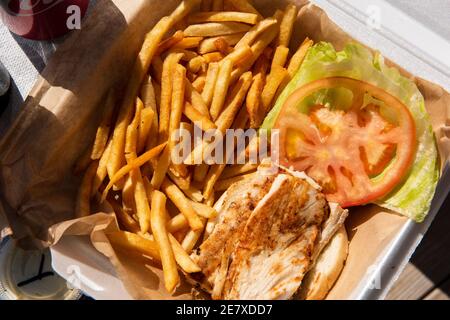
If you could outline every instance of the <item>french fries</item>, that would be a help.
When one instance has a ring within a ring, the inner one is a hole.
[[[185,93],[185,97],[188,102],[198,111],[209,119],[210,115],[208,107],[202,96],[193,86],[189,81],[186,81]]]
[[[104,201],[110,189],[111,189],[115,182],[119,181],[122,178],[132,170],[140,167],[152,159],[158,156],[165,147],[167,143],[164,143],[148,151],[132,161],[120,169],[113,177],[108,184],[104,191],[102,195],[102,202]]]
[[[289,52],[289,48],[286,47],[282,45],[281,45],[277,47],[274,54],[271,66],[271,69],[274,69],[276,66],[283,67],[285,66],[288,56]]]
[[[261,34],[271,27],[275,26],[277,24],[277,20],[273,18],[269,18],[261,21],[246,33],[237,43],[235,47],[236,49],[242,47],[240,46],[248,45],[252,45],[254,42],[259,36]]]
[[[280,24],[280,32],[278,38],[278,45],[280,46],[289,47],[291,37],[294,23],[298,12],[298,8],[295,4],[291,4],[287,6]]]
[[[217,39],[221,39],[227,43],[230,46],[236,45],[243,36],[246,33],[234,33],[236,34],[225,35],[214,37],[210,37],[203,40],[200,44],[198,48],[198,52],[203,55],[204,54],[212,52],[218,50],[216,44]]]
[[[166,288],[169,293],[173,292],[179,284],[180,280],[178,273],[174,254],[171,246],[166,227],[165,212],[166,200],[166,196],[162,193],[156,190],[152,194],[151,211],[151,225],[152,233],[159,248],[160,256],[162,264]]]
[[[213,121],[217,119],[221,112],[224,104],[230,82],[232,69],[233,67],[233,63],[231,60],[227,60],[220,66],[217,80],[215,86],[212,100],[210,109],[210,113]]]
[[[164,192],[169,198],[185,216],[189,223],[189,226],[194,230],[198,230],[203,228],[203,224],[202,221],[192,206],[190,201],[186,198],[182,191],[174,184],[166,178],[162,183],[161,187]]]
[[[201,12],[188,16],[188,23],[195,24],[195,23],[212,22],[240,22],[253,25],[257,23],[259,18],[257,14],[241,12],[221,12],[216,11],[212,12]]]
[[[202,271],[189,255],[213,230],[219,212],[213,208],[216,197],[236,182],[254,175],[258,165],[254,163],[227,165],[228,161],[259,150],[259,135],[247,143],[236,156],[234,148],[225,149],[222,163],[207,164],[203,156],[212,153],[215,143],[224,143],[227,129],[259,128],[278,96],[299,69],[313,42],[307,38],[290,59],[289,50],[297,8],[289,4],[284,11],[277,10],[272,17],[264,18],[248,0],[184,0],[169,16],[162,18],[146,36],[136,60],[120,106],[115,113],[115,96],[111,90],[105,94],[106,100],[93,144],[87,148],[74,167],[75,174],[84,174],[78,192],[75,213],[78,218],[91,214],[91,203],[107,201],[115,214],[120,231],[108,233],[107,237],[114,248],[136,252],[161,263],[165,287],[172,294],[180,283],[179,269],[187,274]],[[192,134],[196,132],[216,133],[218,140],[204,141],[191,136],[188,154],[180,154],[180,163],[171,156],[179,152],[178,144],[181,139],[176,134],[182,129]]]
[[[145,238],[141,236],[130,232],[124,231],[119,231],[115,232],[109,233],[107,235],[108,239],[113,246],[116,246],[126,250],[129,250],[141,253],[158,261],[160,261],[159,248],[155,241],[150,240]]]
[[[257,15],[258,19],[262,19],[262,15],[250,4],[248,0],[229,0],[231,4],[235,8],[239,11],[252,13]]]
[[[158,55],[159,55],[166,50],[172,47],[179,42],[184,39],[184,35],[183,31],[179,30],[178,30],[170,37],[160,43],[157,49],[155,54]]]
[[[209,130],[216,129],[217,127],[209,118],[205,116],[196,109],[188,102],[186,102],[185,105],[183,113],[187,116],[186,117],[194,123],[198,125],[200,129],[204,131]]]
[[[113,140],[111,148],[109,161],[110,165],[109,174],[114,175],[125,162],[124,155],[125,139],[127,127],[131,121],[133,102],[138,93],[140,87],[148,70],[152,60],[157,50],[159,43],[172,26],[178,22],[190,12],[200,1],[198,0],[183,0],[170,16],[162,18],[146,36],[141,50],[139,53],[133,68],[125,93],[113,134]]]
[[[155,113],[153,109],[151,108],[144,108],[141,112],[138,129],[138,136],[137,153],[141,153],[147,144],[147,140],[149,139],[149,135],[155,118]]]
[[[176,66],[183,55],[182,53],[171,53],[164,62],[163,67],[163,71],[161,89],[161,95],[159,127],[159,143],[161,143],[168,140],[169,136],[170,112],[171,103],[172,99],[173,81],[172,81],[174,73]]]
[[[264,113],[265,115],[271,108],[271,104],[276,93],[279,87],[282,83],[284,79],[289,75],[286,69],[277,65],[271,72],[268,78],[267,77],[267,82],[263,90],[261,97]]]
[[[288,66],[287,70],[290,77],[293,78],[296,72],[297,72],[301,65],[309,49],[314,43],[313,41],[308,38],[306,38],[297,51],[292,57]]]
[[[245,32],[250,30],[251,26],[242,23],[236,22],[210,22],[201,24],[191,25],[184,30],[184,35],[192,37],[212,37],[232,34],[241,32]]]

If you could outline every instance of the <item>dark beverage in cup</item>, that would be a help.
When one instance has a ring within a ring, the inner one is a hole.
[[[8,27],[11,32],[23,37],[36,40],[44,40],[54,38],[63,35],[69,31],[79,27],[79,22],[86,12],[90,0],[0,0],[0,11],[3,23]]]

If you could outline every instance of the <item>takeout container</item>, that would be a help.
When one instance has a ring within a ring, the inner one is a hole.
[[[0,142],[0,223],[2,235],[14,232],[16,237],[23,238],[22,245],[52,244],[53,266],[58,273],[96,299],[160,298],[189,298],[190,286],[182,286],[173,297],[169,296],[163,288],[160,271],[144,260],[126,252],[113,251],[104,233],[118,228],[112,214],[102,213],[72,221],[75,196],[80,180],[71,174],[71,166],[92,140],[107,88],[115,87],[116,99],[119,99],[144,35],[160,18],[174,8],[179,1],[113,0],[100,0],[81,31],[74,33],[58,50],[25,102],[24,109],[8,133]],[[352,211],[346,225],[350,240],[350,251],[346,265],[339,279],[329,295],[328,299],[378,299],[384,296],[409,259],[450,190],[443,176],[426,222],[419,224],[375,206],[362,207]],[[380,30],[370,28],[366,23],[364,6],[369,4],[365,1],[339,1],[315,0],[319,5],[359,41],[380,51],[413,74],[428,78],[450,89],[448,66],[423,55],[417,46],[404,41],[384,24]],[[306,36],[316,40],[330,41],[340,50],[351,38],[332,22],[322,10],[304,1],[295,1],[301,8],[293,37],[299,42]],[[443,88],[421,79],[415,80],[424,95],[436,135],[443,168],[450,152],[449,128],[450,118],[450,96]],[[285,7],[287,0],[262,0],[253,2],[267,16],[277,7]],[[447,43],[434,42],[436,48],[442,49]],[[381,6],[387,5],[385,1],[370,1]],[[415,25],[410,25],[408,30],[415,30]],[[46,228],[53,225],[49,233]]]

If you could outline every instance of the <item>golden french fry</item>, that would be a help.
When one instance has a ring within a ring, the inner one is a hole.
[[[230,46],[237,44],[244,35],[246,33],[234,33],[236,34],[225,35],[214,37],[207,38],[203,40],[200,44],[198,48],[198,52],[201,54],[204,54],[212,52],[218,50],[215,44],[215,41],[220,38],[224,40]]]
[[[203,191],[203,195],[205,199],[207,199],[211,197],[215,190],[215,185],[219,179],[222,173],[226,166],[226,164],[217,164],[212,166],[211,166],[205,179],[205,183]]]
[[[203,200],[203,196],[200,190],[199,190],[191,184],[188,189],[186,189],[182,190],[185,195],[190,199],[193,201],[198,202],[202,202]]]
[[[223,10],[224,0],[212,0],[212,11],[221,11]]]
[[[217,63],[210,63],[208,67],[208,69],[206,77],[204,90],[203,90],[202,95],[204,102],[208,107],[211,103],[213,97],[214,91],[215,86],[219,72],[219,64]]]
[[[277,20],[273,18],[268,18],[261,21],[253,27],[239,40],[235,46],[236,49],[242,46],[247,45],[251,46],[259,36],[260,34],[264,33],[267,29],[276,25],[277,24]]]
[[[241,76],[239,80],[234,86],[231,92],[231,94],[222,113],[220,115],[215,123],[220,131],[225,135],[226,129],[230,128],[241,106],[250,87],[252,80],[252,74],[249,70]]]
[[[279,66],[275,66],[275,67],[271,72],[267,78],[267,81],[264,87],[261,97],[264,113],[264,118],[268,111],[269,112],[271,108],[271,104],[279,86],[288,75],[287,70]]]
[[[177,269],[175,258],[166,228],[166,196],[162,193],[156,190],[154,190],[151,202],[151,228],[155,241],[158,245],[163,271],[166,290],[170,293],[173,293],[176,288],[179,284],[180,280]]]
[[[223,136],[228,128],[229,129],[233,122],[241,106],[249,88],[251,84],[252,77],[251,72],[246,72],[248,73],[243,74],[239,80],[234,86],[225,105],[224,111],[219,116],[215,123],[219,132]],[[185,159],[184,164],[191,165],[195,164],[198,159],[203,159],[203,154],[208,153],[208,149],[211,146],[205,142],[199,144],[194,148],[189,156]]]
[[[168,51],[168,54],[173,53],[182,53],[183,55],[181,59],[182,61],[186,61],[188,62],[193,59],[199,56],[198,55],[196,52],[190,50],[184,49],[172,49]]]
[[[169,233],[174,233],[178,231],[186,228],[189,227],[188,221],[187,220],[185,216],[181,213],[172,218],[168,221],[166,227]]]
[[[254,171],[258,168],[258,164],[246,163],[245,164],[239,165],[232,165],[225,168],[221,176],[221,179],[226,179],[231,178]]]
[[[253,52],[249,46],[247,44],[236,49],[227,56],[224,58],[227,60],[231,60],[234,66],[243,64],[247,61],[253,58]]]
[[[219,72],[215,87],[211,104],[210,112],[212,120],[215,121],[219,116],[223,108],[225,101],[230,82],[230,80],[233,64],[231,60],[226,60],[220,65]]]
[[[184,103],[186,76],[186,69],[181,65],[177,64],[174,69],[173,80],[173,88],[172,93],[170,118],[169,129],[169,148],[172,152],[176,146],[176,142],[174,136],[175,132],[180,128],[180,124],[183,111],[184,107]]]
[[[184,177],[177,175],[170,167],[167,173],[172,181],[182,190],[188,190],[190,187],[190,183],[191,177],[189,174],[185,177]]]
[[[178,6],[168,17],[163,17],[145,37],[144,42],[136,60],[126,88],[123,100],[113,134],[113,139],[108,172],[111,176],[115,175],[122,165],[125,163],[124,154],[126,131],[132,117],[132,112],[134,104],[134,100],[138,93],[140,87],[145,76],[148,72],[150,64],[159,44],[163,37],[175,23],[179,21],[189,13],[193,7],[198,5],[201,0],[184,0]]]
[[[172,46],[171,50],[184,49],[189,49],[196,48],[199,46],[203,39],[203,37],[185,37],[184,39]]]
[[[274,54],[271,66],[271,69],[274,69],[276,65],[277,66],[284,67],[286,63],[288,56],[289,52],[289,48],[281,45],[277,47]]]
[[[245,12],[252,13],[257,15],[258,19],[262,19],[263,18],[261,14],[250,4],[248,0],[228,0],[233,6],[235,8],[239,11]]]
[[[161,100],[159,116],[160,116],[159,123],[159,142],[161,143],[169,139],[169,129],[170,119],[173,84],[173,78],[175,69],[177,65],[183,54],[181,53],[171,53],[165,60],[163,66],[163,75],[161,87]]]
[[[173,183],[167,178],[162,183],[161,187],[164,192],[180,211],[184,214],[188,221],[190,226],[194,230],[198,230],[203,228],[203,224],[200,218],[192,206],[190,201],[186,198],[182,191]]]
[[[159,44],[157,49],[155,55],[159,55],[163,52],[172,47],[177,43],[184,39],[184,36],[183,31],[179,30],[178,30],[171,36],[163,41]]]
[[[107,163],[108,161],[111,148],[111,144],[112,140],[110,139],[107,144],[105,151],[103,153],[102,157],[100,158],[98,167],[92,183],[92,188],[91,197],[94,197],[97,193],[99,189],[100,186],[106,177],[107,173]]]
[[[156,260],[160,261],[160,257],[159,250],[158,246],[155,241],[147,239],[137,234],[132,233],[125,231],[115,231],[117,232],[108,233],[106,234],[112,246],[116,246],[125,250],[129,250],[143,254],[152,258]]]
[[[137,152],[138,134],[138,128],[142,110],[144,107],[142,102],[138,97],[136,100],[136,106],[135,115],[130,125],[128,126],[126,135],[125,152],[126,154],[135,153]]]
[[[169,238],[175,257],[176,260],[181,269],[187,273],[191,273],[200,272],[201,268],[196,264],[184,250],[183,248],[175,238],[173,235],[169,234]]]
[[[251,47],[253,54],[252,59],[248,59],[245,63],[234,70],[231,77],[231,82],[235,82],[243,73],[251,69],[256,60],[258,59],[265,49],[275,38],[278,32],[278,26],[276,23],[275,25],[266,30],[257,40]]]
[[[159,158],[155,169],[151,180],[151,184],[154,189],[159,189],[165,177],[170,164],[170,148],[166,147]]]
[[[221,53],[217,51],[213,52],[207,53],[201,56],[205,59],[206,63],[210,63],[217,62],[221,61],[224,57],[225,56]]]
[[[242,106],[233,123],[233,128],[238,129],[240,128],[247,129],[249,128],[248,124],[249,116],[246,108]]]
[[[217,37],[217,38],[214,42],[216,49],[224,55],[228,55],[229,53],[233,51],[233,48],[225,41],[223,37]]]
[[[201,93],[203,90],[205,86],[206,82],[206,76],[204,75],[197,77],[192,83],[193,88],[198,92]]]
[[[194,181],[201,182],[203,182],[208,172],[208,165],[203,163],[196,166],[194,170]]]
[[[122,195],[122,206],[123,210],[126,214],[131,216],[136,213],[136,206],[134,196],[136,181],[135,177],[134,179],[133,179],[131,174],[126,177],[125,183],[122,190],[121,189]]]
[[[232,34],[240,32],[245,32],[250,30],[251,26],[242,23],[236,22],[208,22],[210,23],[197,24],[193,24],[189,26],[184,30],[184,35],[192,37],[211,37]]]
[[[209,219],[210,218],[215,218],[217,215],[218,214],[216,210],[212,207],[202,203],[194,202],[196,201],[191,201],[191,204],[199,216]]]
[[[289,63],[288,68],[287,70],[290,77],[293,78],[296,73],[299,69],[305,58],[308,51],[312,46],[314,42],[308,38],[306,38],[294,55],[292,57]]]
[[[136,233],[140,231],[140,228],[137,222],[129,215],[124,212],[121,206],[117,201],[112,195],[108,195],[107,201],[111,206],[115,214],[120,226],[126,230],[131,232]]]
[[[152,77],[148,76],[144,81],[144,82],[141,88],[140,97],[144,105],[144,108],[151,108],[156,115],[157,113],[157,107],[156,92],[152,81]],[[156,116],[153,121],[154,122],[152,123],[157,125],[158,120]]]
[[[152,61],[151,65],[151,69],[153,77],[155,78],[158,83],[161,83],[162,79],[163,65],[163,61],[160,56],[155,56]]]
[[[138,154],[142,152],[146,145],[151,128],[153,123],[153,119],[155,118],[155,114],[152,108],[145,108],[141,111],[141,115],[139,123],[138,132],[138,141],[137,152]]]
[[[135,182],[135,188],[134,199],[136,206],[136,212],[141,230],[142,233],[147,233],[150,229],[150,208],[149,204],[151,199],[148,199],[146,190],[143,181],[141,173],[139,168],[135,168],[131,173],[132,180],[136,181]]]
[[[298,10],[297,6],[294,4],[289,4],[286,8],[284,12],[284,14],[280,24],[280,31],[278,36],[278,40],[277,42],[279,46],[282,46],[289,47],[291,37],[294,24],[295,21],[297,16]]]
[[[188,102],[185,102],[185,107],[183,112],[188,119],[198,126],[201,130],[206,131],[212,129],[216,129],[217,127],[209,118],[203,115]]]
[[[185,96],[186,100],[189,101],[194,108],[209,119],[210,117],[208,107],[204,100],[202,96],[193,86],[189,81],[186,81]]]
[[[93,161],[89,166],[84,175],[80,186],[78,191],[75,212],[75,217],[79,218],[84,217],[90,215],[90,202],[92,191],[92,186],[93,180],[97,170],[98,165],[98,161]]]
[[[259,128],[260,125],[265,117],[262,106],[261,97],[264,88],[265,82],[265,77],[262,73],[258,73],[253,79],[252,85],[247,95],[246,102],[246,106],[249,117],[250,123],[250,128]]]
[[[259,18],[256,14],[241,12],[233,11],[235,12],[218,12],[221,10],[214,10],[214,12],[202,12],[191,14],[188,18],[188,23],[193,24],[197,23],[210,22],[240,22],[253,25],[257,23]]]
[[[121,179],[132,170],[140,167],[152,159],[158,156],[168,143],[163,143],[141,155],[120,169],[116,173],[112,178],[107,186],[103,192],[101,202],[105,200],[107,195],[109,191],[115,183]]]
[[[97,130],[96,135],[92,149],[91,156],[91,160],[96,160],[100,159],[106,147],[107,141],[108,143],[109,134],[112,124],[115,104],[113,91],[109,91],[107,95],[106,101],[102,115],[102,120]]]
[[[200,70],[205,69],[206,69],[206,62],[205,60],[201,55],[190,60],[187,65],[188,70],[193,73],[198,73]]]
[[[225,191],[233,184],[237,182],[242,181],[246,179],[248,179],[256,175],[255,171],[254,173],[250,173],[243,175],[237,176],[232,178],[220,180],[217,181],[214,187],[217,192],[221,191]]]
[[[203,232],[203,230],[199,230],[193,231],[195,230],[189,230],[189,231],[184,238],[181,244],[182,248],[189,254],[190,254],[198,241],[200,237]],[[206,223],[206,219],[203,218],[204,222],[205,223]]]

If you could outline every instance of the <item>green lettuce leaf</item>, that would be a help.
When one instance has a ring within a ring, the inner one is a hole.
[[[331,44],[322,42],[310,48],[304,62],[290,83],[284,90],[278,99],[262,125],[263,129],[271,130],[284,103],[289,95],[298,88],[312,81],[327,77],[338,76],[344,76],[365,81],[382,88],[399,99],[408,106],[416,123],[418,143],[418,149],[414,163],[404,182],[386,197],[378,201],[377,204],[413,219],[418,222],[422,222],[427,215],[435,190],[439,175],[438,153],[429,116],[425,108],[424,99],[414,82],[401,75],[397,69],[386,66],[383,57],[378,54],[373,55],[369,50],[358,44],[348,44],[343,51],[337,52]],[[345,94],[334,91],[324,90],[304,100],[298,108],[305,111],[308,106],[318,102],[324,105],[345,104],[347,99]]]

